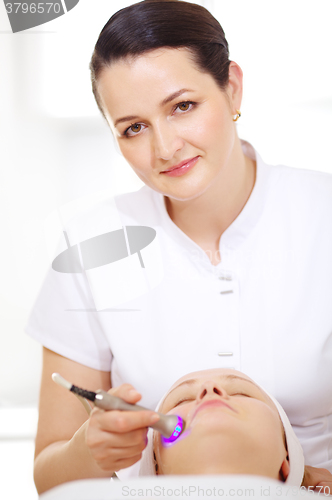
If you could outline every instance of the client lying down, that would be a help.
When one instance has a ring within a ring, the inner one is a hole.
[[[264,476],[286,482],[292,485],[301,486],[304,470],[304,460],[302,450],[286,415],[280,405],[248,377],[240,372],[229,369],[213,369],[188,374],[177,381],[164,396],[158,405],[157,410],[163,413],[180,415],[186,422],[184,432],[174,443],[168,445],[163,442],[160,434],[150,429],[148,435],[149,442],[143,453],[139,475],[200,474],[244,474]]]

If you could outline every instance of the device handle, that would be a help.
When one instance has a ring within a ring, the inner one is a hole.
[[[102,390],[98,390],[96,393],[94,404],[98,407],[105,410],[135,411],[144,411],[148,410],[147,408],[140,406],[136,404],[131,404],[126,402],[122,399],[118,397],[112,395]],[[160,418],[156,423],[150,426],[154,429],[160,432],[164,437],[169,438],[172,434],[178,422],[178,417],[175,415],[166,415],[157,412]]]

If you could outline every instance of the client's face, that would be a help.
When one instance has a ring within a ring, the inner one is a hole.
[[[164,446],[158,433],[154,434],[154,448],[158,465],[158,474],[256,474],[283,480],[288,473],[287,452],[285,448],[282,424],[276,407],[270,399],[250,378],[239,372],[227,369],[213,369],[189,374],[177,381],[164,401],[160,410],[163,413],[180,415],[186,421],[185,432],[172,445]]]

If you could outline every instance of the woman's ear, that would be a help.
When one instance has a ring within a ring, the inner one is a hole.
[[[243,73],[239,65],[233,61],[231,61],[229,67],[229,80],[227,88],[227,93],[231,108],[232,113],[234,116],[241,107],[243,87]]]
[[[279,472],[280,480],[284,482],[285,482],[289,474],[290,470],[290,468],[288,456],[284,459]]]

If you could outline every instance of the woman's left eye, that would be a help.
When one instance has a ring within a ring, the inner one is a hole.
[[[180,110],[182,112],[189,111],[195,104],[194,102],[190,101],[186,101],[184,102],[178,103],[175,108],[175,112],[177,109]]]

